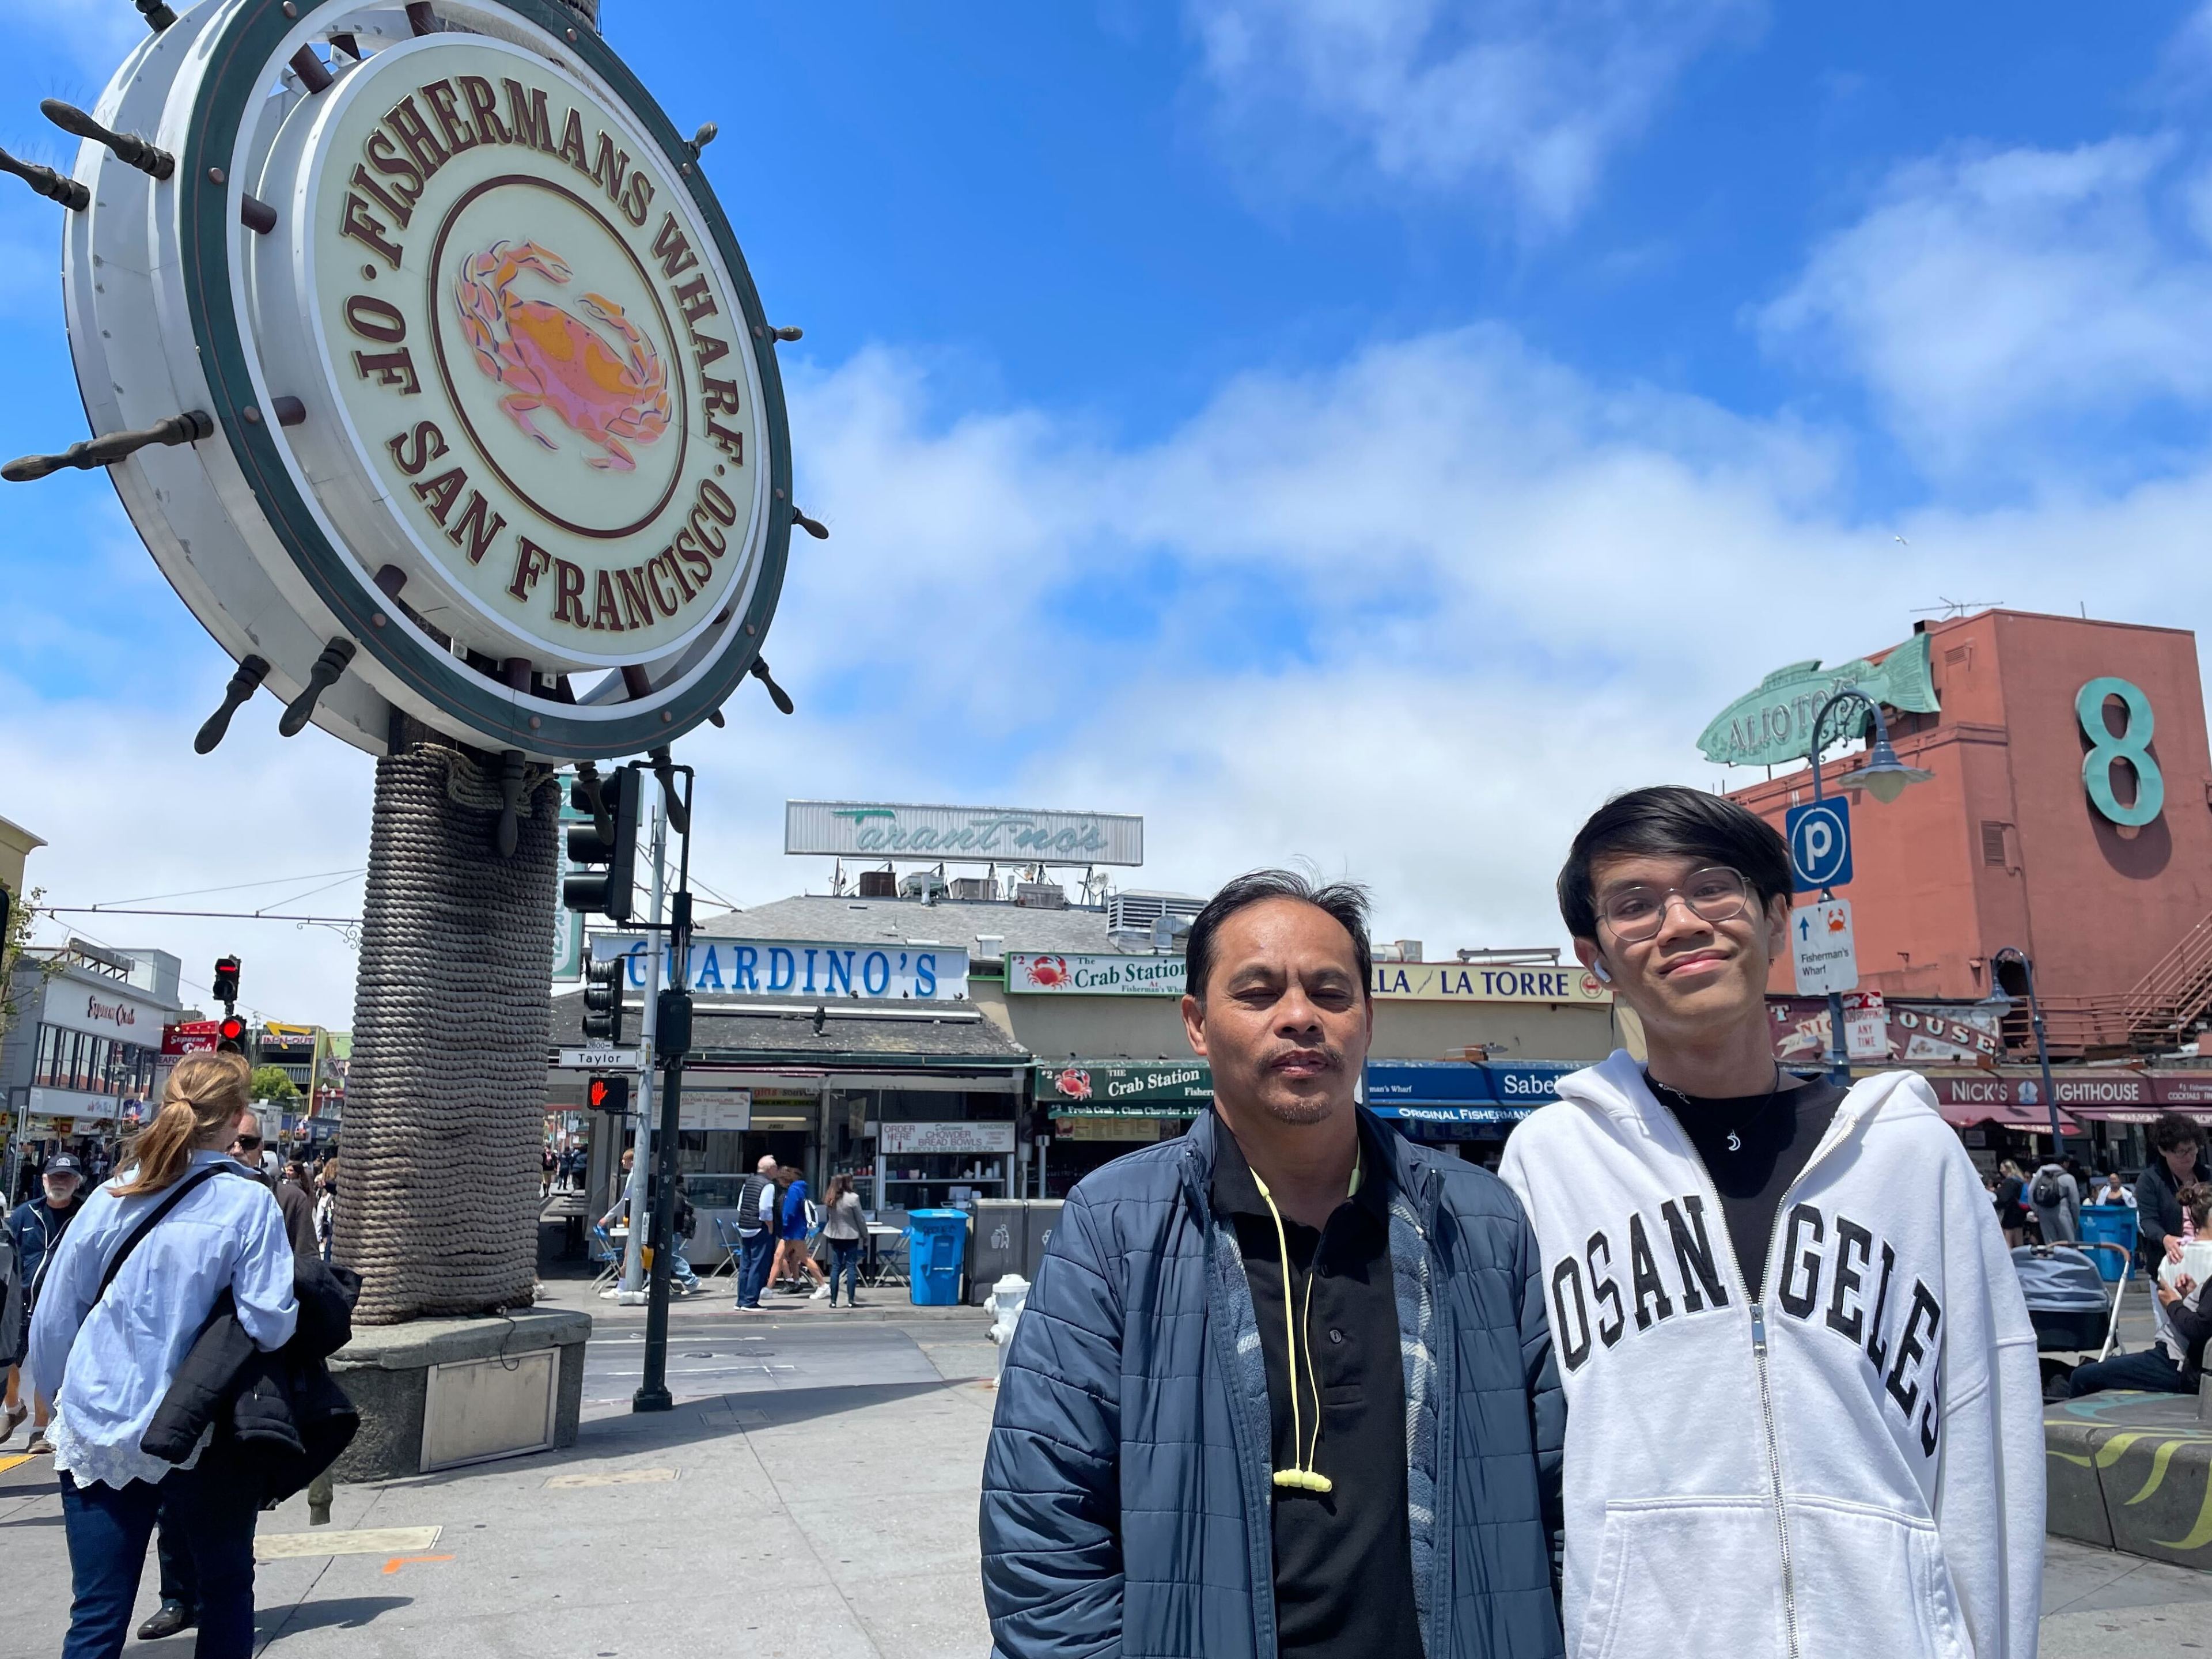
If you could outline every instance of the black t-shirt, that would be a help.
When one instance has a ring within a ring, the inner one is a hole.
[[[1283,1263],[1276,1225],[1226,1123],[1220,1123],[1211,1200],[1237,1233],[1261,1342],[1271,1407],[1273,1468],[1288,1471],[1307,1462],[1334,1484],[1328,1494],[1273,1486],[1273,1534],[1279,1653],[1306,1659],[1422,1659],[1408,1534],[1404,1389],[1395,1289],[1388,1248],[1389,1185],[1382,1160],[1370,1150],[1363,1156],[1361,1188],[1317,1231],[1284,1218],[1292,1317],[1306,1315],[1306,1336],[1298,1346],[1298,1423],[1294,1437]]]
[[[1705,1164],[1720,1198],[1733,1247],[1754,1302],[1762,1297],[1766,1259],[1780,1203],[1826,1133],[1846,1091],[1826,1079],[1785,1089],[1771,1098],[1765,1091],[1747,1097],[1715,1098],[1688,1096],[1649,1079],[1655,1095],[1677,1118]]]

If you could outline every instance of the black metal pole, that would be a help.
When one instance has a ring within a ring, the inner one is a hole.
[[[666,1037],[660,1124],[655,1148],[656,1182],[650,1224],[653,1256],[648,1286],[646,1340],[641,1383],[633,1398],[634,1413],[672,1410],[674,1401],[665,1382],[669,1291],[683,1068],[689,1040],[689,1017],[679,1021],[657,1020],[657,1040]],[[688,997],[688,955],[693,905],[688,888],[688,829],[684,837],[678,887],[672,902],[669,951],[671,986],[661,994],[682,1001]],[[691,773],[685,768],[684,823],[689,826]]]

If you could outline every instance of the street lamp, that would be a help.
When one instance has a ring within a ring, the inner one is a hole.
[[[2048,1056],[2045,1027],[2036,994],[2031,959],[2017,947],[2007,946],[1996,951],[1991,959],[1994,983],[1992,994],[2008,1002],[2024,997],[2027,1002],[2054,1146],[2052,1162],[2062,1162],[2065,1155],[2060,1119]]]
[[[1932,780],[1934,773],[1903,763],[1892,744],[1880,706],[1864,692],[1848,687],[1833,693],[1820,708],[1812,724],[1808,758],[1813,774],[1815,805],[1824,798],[1820,755],[1824,746],[1823,734],[1831,714],[1839,707],[1862,704],[1875,725],[1875,741],[1863,765],[1838,777],[1840,787],[1865,789],[1879,804],[1892,804],[1909,785]],[[1828,996],[1831,1029],[1830,1077],[1839,1086],[1849,1086],[1849,1062],[1844,1042],[1842,994],[1832,991]],[[1821,888],[1823,900],[1833,899],[1832,886]]]

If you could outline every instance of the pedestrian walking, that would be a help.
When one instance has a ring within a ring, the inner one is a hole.
[[[314,1225],[318,1252],[326,1264],[331,1261],[335,1232],[335,1215],[339,1189],[339,1159],[335,1155],[324,1160],[317,1177]]]
[[[2017,1162],[2007,1158],[2000,1164],[2000,1177],[1995,1200],[1995,1211],[2008,1248],[2018,1248],[2025,1243],[2026,1215],[2026,1179]]]
[[[780,1243],[775,1278],[786,1294],[820,1296],[826,1295],[826,1278],[822,1267],[813,1259],[812,1248],[816,1232],[816,1218],[804,1176],[795,1167],[781,1166],[777,1175],[782,1188],[780,1212]]]
[[[2197,1393],[2203,1378],[2208,1337],[2212,1337],[2212,1306],[2209,1306],[2204,1287],[2185,1273],[2175,1273],[2169,1282],[2154,1277],[2154,1286],[2163,1316],[2152,1345],[2140,1351],[2083,1364],[2074,1371],[2069,1387],[2072,1398],[2117,1388],[2185,1395]],[[2212,1225],[2212,1185],[2196,1183],[2183,1188],[2177,1198],[2200,1237]]]
[[[740,1258],[735,1308],[740,1311],[763,1311],[760,1299],[767,1284],[776,1250],[780,1191],[775,1178],[777,1162],[772,1155],[763,1154],[757,1162],[756,1172],[741,1184],[736,1221],[738,1233]]]
[[[837,1306],[836,1290],[842,1279],[846,1287],[848,1305],[856,1308],[859,1261],[861,1247],[866,1237],[866,1221],[850,1174],[840,1173],[833,1177],[824,1198],[821,1233],[830,1246],[831,1258],[826,1290],[831,1307]]]
[[[2191,1184],[2212,1182],[2212,1165],[2205,1159],[2205,1133],[2194,1120],[2174,1110],[2160,1114],[2152,1124],[2148,1138],[2154,1156],[2139,1174],[2136,1188],[2140,1238],[2153,1268],[2161,1261],[2180,1261],[2184,1242],[2185,1212],[2178,1194]]]
[[[121,1651],[156,1514],[167,1504],[189,1547],[198,1591],[199,1659],[243,1659],[252,1647],[252,1530],[262,1488],[235,1463],[228,1445],[203,1445],[174,1464],[141,1448],[187,1352],[226,1293],[240,1326],[263,1352],[283,1347],[296,1328],[293,1254],[274,1195],[226,1150],[239,1142],[250,1114],[248,1066],[238,1054],[204,1052],[185,1056],[171,1074],[161,1110],[132,1143],[123,1173],[94,1194],[58,1249],[33,1324],[27,1368],[56,1401],[52,1431],[75,1593],[64,1659],[112,1659]]]
[[[2098,1205],[2136,1206],[2137,1200],[2116,1170],[2104,1176],[2090,1201]]]
[[[671,1280],[679,1294],[696,1294],[703,1287],[685,1254],[684,1243],[696,1225],[696,1213],[684,1193],[683,1177],[679,1170],[675,1180],[668,1246]],[[617,1187],[614,1202],[599,1224],[610,1229],[628,1216],[629,1184],[635,1164],[635,1148],[624,1151],[622,1161],[622,1179]],[[658,1170],[648,1170],[645,1182],[645,1208],[648,1221],[656,1213]]]
[[[550,1141],[541,1148],[541,1200],[550,1198],[552,1190],[558,1161]]]
[[[79,1213],[83,1173],[76,1158],[62,1152],[49,1159],[40,1174],[39,1195],[16,1208],[9,1218],[7,1230],[21,1286],[19,1322],[10,1338],[10,1346],[19,1356],[27,1350],[31,1322],[48,1266],[66,1232]],[[52,1398],[33,1386],[31,1403],[24,1404],[22,1366],[20,1359],[8,1367],[4,1396],[4,1432],[0,1432],[0,1444],[12,1438],[27,1415],[32,1416],[32,1437],[25,1449],[41,1455],[53,1450],[49,1433]]]
[[[2039,1229],[2046,1245],[2078,1243],[2081,1191],[2074,1176],[2057,1162],[2046,1162],[2039,1167],[2029,1184],[2029,1198],[2036,1212]]]
[[[981,1523],[984,1595],[997,1653],[1006,1659],[1051,1659],[1085,1652],[1251,1659],[1540,1659],[1562,1653],[1553,1585],[1561,1417],[1533,1237],[1513,1195],[1490,1173],[1407,1141],[1354,1103],[1374,1022],[1364,892],[1265,870],[1228,883],[1192,922],[1182,1012],[1190,1046],[1212,1066],[1215,1102],[1183,1137],[1118,1159],[1079,1182],[1067,1200],[1006,1356],[984,1471]]]
[[[1565,1395],[1564,1608],[1570,1650],[1577,1654],[1971,1655],[2032,1659],[2037,1643],[2045,1511],[2042,1403],[2034,1330],[1978,1172],[1921,1076],[1893,1071],[1841,1085],[1794,1078],[1776,1060],[1765,992],[1793,918],[1790,855],[1779,834],[1740,805],[1696,788],[1657,787],[1616,797],[1579,830],[1557,884],[1577,958],[1638,1016],[1649,1059],[1621,1053],[1569,1077],[1507,1142],[1501,1173],[1522,1196],[1538,1235]]]

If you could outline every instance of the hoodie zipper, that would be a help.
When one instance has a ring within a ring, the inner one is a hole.
[[[1751,1315],[1754,1368],[1758,1383],[1770,1493],[1773,1504],[1783,1586],[1787,1659],[1801,1659],[1794,1580],[1794,1565],[1784,1504],[1777,1428],[1769,1372],[1769,1358],[1763,1303],[1753,1299],[1717,1188],[1701,1154],[1670,1112],[1655,1100],[1655,1104],[1681,1136],[1690,1163],[1696,1170],[1717,1222],[1738,1295],[1741,1295]],[[1780,1246],[1790,1197],[1836,1140],[1835,1121],[1778,1201],[1765,1261],[1771,1269]],[[1837,1121],[1841,1119],[1844,1103],[1838,1103]]]

